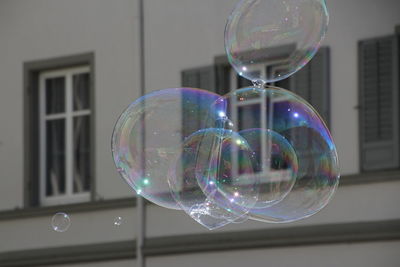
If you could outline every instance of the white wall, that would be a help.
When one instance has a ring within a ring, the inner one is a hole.
[[[192,1],[176,0],[146,0],[145,4],[146,32],[146,81],[148,91],[180,86],[180,71],[189,68],[212,64],[214,56],[224,54],[223,34],[226,20],[237,1],[233,0],[218,1],[212,0]],[[331,46],[331,99],[332,131],[338,150],[342,173],[347,174],[359,172],[358,137],[358,113],[356,109],[358,94],[357,42],[361,39],[380,36],[394,33],[394,26],[400,24],[400,2],[396,0],[377,1],[373,0],[327,0],[330,16],[330,23],[327,37],[323,44]]]
[[[34,249],[75,245],[86,245],[106,242],[123,241],[133,240],[136,235],[136,210],[131,208],[120,209],[90,212],[80,213],[66,213],[69,215],[71,224],[68,230],[64,232],[57,232],[52,229],[52,219],[53,215],[12,220],[0,221],[0,252],[24,250],[25,249]],[[115,226],[114,224],[116,217],[122,217],[122,222],[120,226]]]
[[[139,54],[137,0],[0,0],[0,210],[12,209],[23,204],[23,62],[94,51],[96,64],[96,157],[97,191],[100,196],[108,199],[132,195],[132,191],[116,174],[110,152],[110,137],[117,117],[130,102],[139,96]],[[181,86],[180,73],[183,69],[212,64],[214,56],[224,54],[223,33],[226,19],[237,0],[145,0],[146,83],[148,92],[160,89]],[[393,33],[394,26],[400,24],[400,0],[327,0],[332,21],[324,44],[331,46],[332,130],[338,149],[343,174],[358,173],[358,125],[357,112],[354,108],[357,104],[357,41],[364,38],[374,37]],[[396,266],[400,242],[382,242],[376,243],[288,248],[158,257],[148,259],[148,266],[186,266],[189,262],[194,266],[230,266],[233,261],[239,267],[247,264],[269,266]],[[122,209],[87,213],[71,214],[72,225],[68,232],[60,234],[50,230],[51,216],[0,222],[0,241],[0,251],[124,240],[135,238],[134,209]],[[273,227],[290,227],[296,225],[400,219],[399,198],[400,182],[390,182],[342,187],[327,208],[313,218],[290,225],[270,225],[254,222],[226,227],[223,231],[268,228]],[[181,234],[208,232],[181,212],[169,210],[152,205],[147,208],[147,235],[151,237]],[[122,216],[126,222],[116,230],[113,225],[113,219],[117,216]],[[112,262],[114,266],[127,266],[135,261]],[[91,266],[95,264],[71,265],[72,266]]]
[[[39,60],[94,51],[95,55],[96,141],[96,166],[97,190],[99,195],[104,198],[130,196],[131,192],[126,184],[116,174],[110,151],[110,140],[115,121],[124,108],[140,94],[139,82],[138,31],[137,0],[118,0],[114,1],[100,0],[16,0],[1,0],[0,5],[0,108],[0,165],[0,209],[12,209],[23,204],[23,98],[23,63],[27,61]]]

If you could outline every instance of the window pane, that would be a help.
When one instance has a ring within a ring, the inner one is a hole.
[[[261,128],[261,104],[253,104],[249,105],[242,106],[238,108],[238,114],[239,122],[238,129],[239,131],[253,128],[257,129]],[[254,171],[260,171],[261,163],[261,157],[262,153],[261,151],[262,147],[254,147],[257,157],[253,160],[258,163],[254,167]],[[255,138],[261,138],[264,136],[260,135]],[[257,142],[261,144],[261,139]],[[239,154],[239,158],[244,156]],[[239,175],[243,173],[239,170]]]
[[[90,101],[89,97],[90,87],[90,80],[89,73],[83,73],[81,74],[77,74],[73,76],[73,108],[74,110],[78,110],[89,109],[90,107]]]
[[[65,112],[65,78],[63,77],[58,77],[56,78],[52,78],[46,79],[45,84],[46,106],[46,114],[62,113]]]
[[[46,122],[46,166],[47,164],[46,173],[46,196],[54,196],[66,193],[65,192],[65,119],[60,119],[58,120],[52,120]]]
[[[90,190],[91,171],[90,150],[90,116],[80,116],[74,118],[74,145],[74,160],[73,181],[73,185],[74,193],[84,192]]]
[[[238,108],[238,115],[239,123],[238,128],[239,131],[245,129],[257,128],[261,128],[261,109],[260,104],[251,104],[253,105],[248,105],[242,106]]]

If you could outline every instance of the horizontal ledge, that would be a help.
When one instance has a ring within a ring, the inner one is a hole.
[[[327,244],[367,242],[400,240],[400,220],[389,220],[387,221],[362,222],[322,225],[302,226],[287,228],[229,232],[216,232],[205,234],[185,235],[145,239],[143,253],[147,257],[176,254],[199,253],[222,251],[254,249]],[[0,266],[9,267],[28,267],[83,262],[93,262],[136,258],[136,244],[135,240],[107,243],[27,250],[0,253]]]
[[[389,221],[367,222],[359,222],[340,224],[318,225],[275,229],[232,232],[209,234],[177,236],[166,237],[147,239],[144,249],[145,256],[156,256],[176,254],[213,252],[219,251],[279,247],[300,246],[326,244],[381,241],[396,240],[400,240],[400,220],[393,220]]]
[[[131,240],[129,241],[113,242],[100,244],[78,245],[53,248],[49,248],[26,250],[14,252],[6,252],[0,254],[0,266],[9,267],[24,267],[39,266],[72,263],[92,262],[131,258],[132,259],[136,258],[136,240]]]
[[[54,206],[44,207],[37,207],[31,208],[0,211],[0,221],[4,220],[21,219],[31,217],[47,216],[55,213],[61,211],[69,213],[86,212],[119,208],[132,207],[136,206],[136,197],[129,197],[125,198],[106,200],[100,200],[96,201],[72,204]],[[400,181],[400,170],[396,170],[392,171],[372,172],[342,176],[340,180],[340,186],[357,185],[361,184],[376,183],[396,181],[396,180]],[[152,202],[146,201],[145,204],[153,204]]]
[[[369,172],[362,173],[349,175],[344,175],[344,176],[340,178],[340,181],[339,186],[354,185],[373,183],[378,183],[396,181],[400,181],[400,170],[391,170],[391,171]]]
[[[130,197],[128,198],[123,198],[106,200],[102,200],[87,202],[71,204],[53,206],[43,207],[36,207],[3,211],[0,212],[0,221],[5,220],[21,219],[35,217],[46,216],[54,214],[61,211],[63,212],[70,213],[90,212],[100,210],[104,210],[120,208],[135,207],[136,205],[136,197]]]

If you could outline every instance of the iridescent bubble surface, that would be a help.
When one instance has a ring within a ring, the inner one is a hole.
[[[122,217],[118,216],[116,218],[115,216],[114,222],[114,226],[121,226],[121,225],[123,221]]]
[[[310,61],[318,49],[327,30],[328,16],[325,0],[242,0],[237,5],[228,19],[225,31],[225,48],[230,63],[241,76],[253,81],[273,82],[284,79],[297,71]]]
[[[250,207],[253,207],[257,200],[258,194],[258,182],[257,177],[253,175],[253,154],[245,140],[238,134],[229,130],[223,129],[210,128],[201,130],[188,137],[185,141],[182,153],[178,158],[175,167],[171,168],[169,178],[171,191],[176,201],[182,208],[187,213],[195,220],[204,226],[210,229],[214,229],[235,221],[247,219],[247,214]],[[237,161],[239,167],[236,174],[232,168],[232,161]],[[244,174],[239,180],[238,173]],[[236,155],[237,159],[233,159]]]
[[[257,203],[254,206],[254,208],[262,208],[271,206],[282,200],[291,190],[296,180],[298,169],[298,162],[296,153],[288,141],[281,135],[272,130],[257,128],[251,128],[239,132],[249,145],[256,159],[257,166],[255,170],[259,179],[259,194]]]
[[[117,170],[127,183],[140,195],[160,206],[175,209],[180,209],[170,192],[167,176],[168,172],[177,156],[182,153],[182,143],[189,136],[202,128],[210,106],[220,96],[204,90],[191,88],[173,88],[153,92],[142,97],[132,103],[120,116],[115,126],[112,138],[112,147],[113,157]]]
[[[70,226],[71,223],[70,218],[67,213],[62,212],[58,212],[52,217],[51,224],[54,231],[59,232],[64,232],[68,230]]]
[[[211,108],[207,122],[208,128],[219,124],[217,113],[224,113],[233,125],[232,131],[237,133],[243,138],[256,156],[258,167],[253,169],[258,170],[259,182],[258,202],[249,211],[250,219],[268,222],[290,222],[311,216],[327,205],[337,187],[339,180],[339,170],[336,149],[331,136],[325,124],[315,110],[303,99],[287,90],[274,87],[263,88],[249,87],[234,91],[218,99]]]

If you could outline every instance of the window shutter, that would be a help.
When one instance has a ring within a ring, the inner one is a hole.
[[[291,89],[310,103],[318,112],[329,127],[330,123],[330,58],[329,47],[321,47],[311,61],[291,77]]]
[[[190,69],[182,71],[181,77],[182,79],[182,86],[202,89],[214,92],[216,91],[216,68],[213,66],[206,66],[204,67]],[[198,110],[193,110],[192,114],[183,114],[182,119],[182,137],[184,138],[188,136],[199,128],[202,123],[204,123],[204,118],[199,115]],[[199,98],[195,100],[199,106],[202,100],[203,99]]]
[[[227,63],[219,63],[221,64],[216,63],[216,74],[217,72],[216,81],[216,93],[221,94],[219,95],[224,95],[230,92],[231,87],[230,85],[230,81],[231,77],[230,76],[231,66]]]
[[[400,167],[399,151],[399,67],[398,41],[396,36],[391,36],[382,38],[363,41],[359,43],[359,90],[360,112],[359,116],[360,122],[360,145],[361,169],[365,171],[396,168]]]
[[[208,66],[204,67],[199,68],[186,70],[182,71],[182,86],[186,87],[190,87],[203,89],[215,92],[216,90],[216,74],[215,67],[213,66]]]

